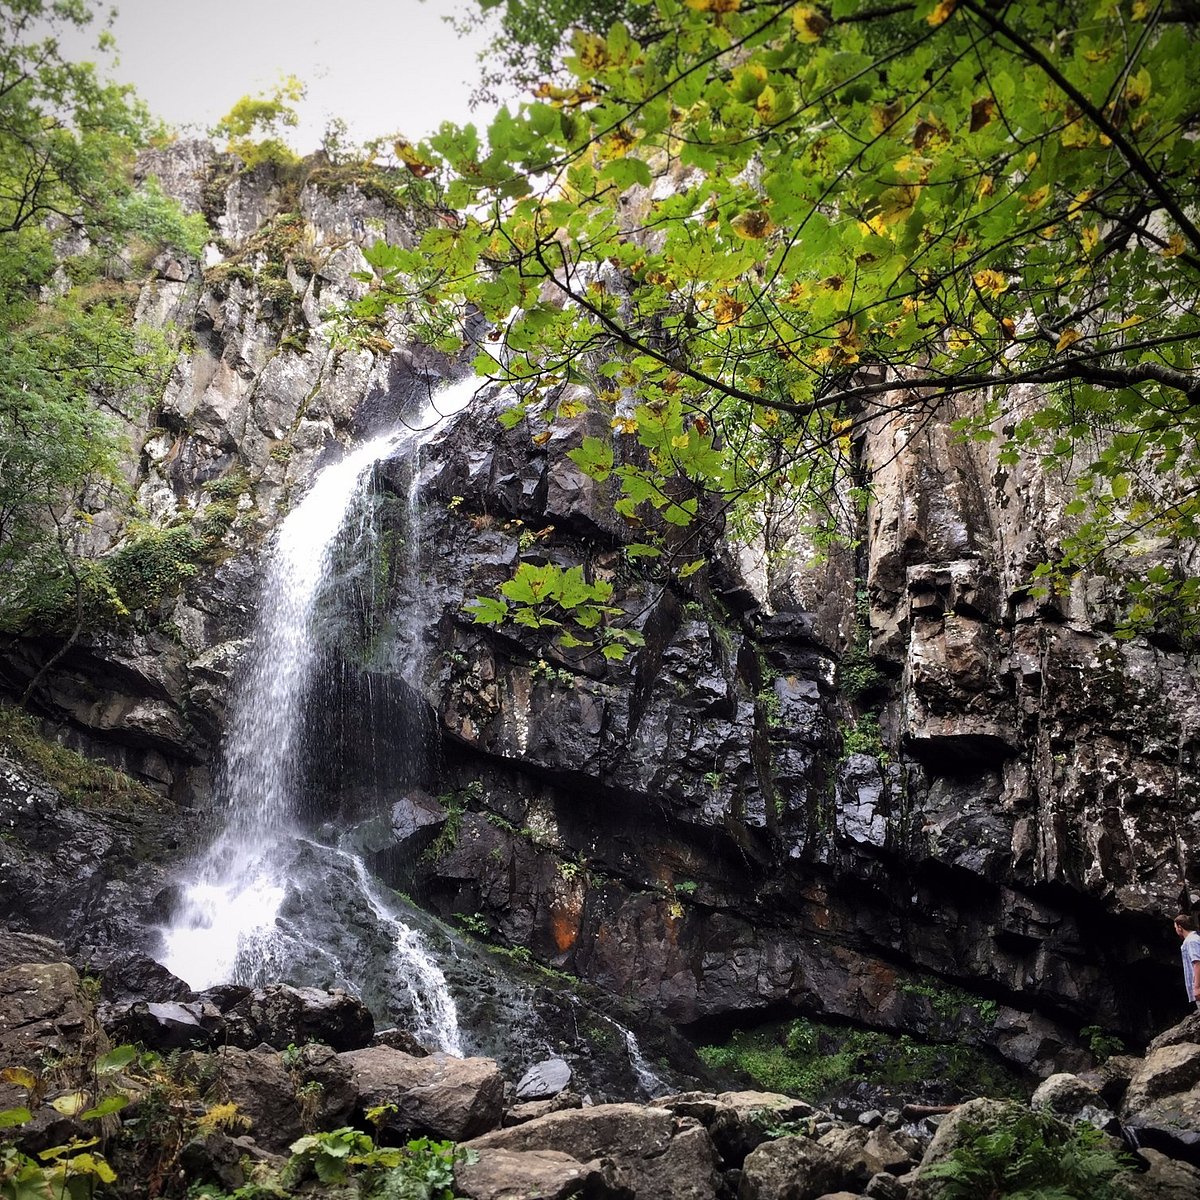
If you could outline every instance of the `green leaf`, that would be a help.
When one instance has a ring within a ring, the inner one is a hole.
[[[590,435],[584,437],[580,447],[567,452],[567,456],[590,477],[598,481],[602,481],[607,478],[613,468],[614,456],[613,447],[599,438]]]
[[[609,183],[622,191],[634,185],[649,187],[652,181],[652,176],[648,165],[640,159],[631,157],[624,157],[611,160],[600,172],[601,181]]]
[[[492,597],[476,597],[464,605],[464,609],[472,614],[474,622],[478,624],[493,625],[501,624],[508,617],[508,605],[503,599]]]
[[[95,1062],[95,1071],[97,1075],[104,1076],[120,1072],[133,1063],[138,1058],[138,1049],[132,1045],[125,1044],[114,1048],[97,1058]]]
[[[628,651],[627,647],[619,643],[611,643],[602,647],[601,653],[605,659],[615,661],[622,661],[627,657]]]
[[[20,1126],[32,1120],[32,1115],[29,1109],[25,1107],[15,1107],[0,1111],[0,1129]]]
[[[625,555],[630,558],[647,557],[660,557],[662,552],[660,548],[650,545],[642,543],[631,543],[625,547]]]
[[[686,564],[679,569],[678,576],[681,579],[686,579],[698,571],[705,566],[707,560],[703,558],[698,558]]]
[[[113,1095],[107,1097],[91,1108],[79,1114],[81,1120],[89,1120],[101,1118],[121,1110],[129,1104],[129,1098],[124,1095]]]
[[[508,599],[517,603],[535,605],[554,598],[560,579],[560,569],[551,564],[536,565],[529,563],[521,563],[513,577],[501,585],[500,591]]]

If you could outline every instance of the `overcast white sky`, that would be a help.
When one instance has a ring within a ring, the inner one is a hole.
[[[220,118],[241,95],[268,90],[282,75],[293,74],[307,84],[308,96],[301,106],[302,124],[290,139],[301,152],[317,149],[328,116],[342,116],[356,140],[400,131],[413,141],[433,131],[444,119],[486,125],[491,111],[471,112],[467,102],[479,73],[477,54],[485,39],[479,33],[465,43],[442,18],[463,9],[468,0],[117,0],[118,14],[112,29],[117,41],[117,63],[110,75],[134,85],[156,115],[179,127],[201,132]],[[86,40],[64,40],[72,57],[91,57],[99,26],[94,23]]]

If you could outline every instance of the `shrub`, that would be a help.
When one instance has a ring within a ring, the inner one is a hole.
[[[940,1181],[936,1200],[1118,1200],[1126,1194],[1120,1178],[1131,1166],[1127,1157],[1111,1149],[1105,1135],[1087,1124],[1069,1126],[1048,1115],[1014,1106],[998,1118],[962,1127],[965,1140],[946,1161],[922,1170],[922,1178]]]

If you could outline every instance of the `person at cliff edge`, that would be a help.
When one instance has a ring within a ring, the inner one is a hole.
[[[1180,913],[1174,920],[1175,931],[1182,941],[1181,952],[1186,989],[1189,1000],[1195,1004],[1197,1011],[1200,1011],[1200,935],[1196,931],[1195,922],[1188,914]]]

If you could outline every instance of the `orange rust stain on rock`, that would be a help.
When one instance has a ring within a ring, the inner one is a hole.
[[[577,941],[579,933],[579,909],[573,905],[568,907],[556,906],[551,910],[551,929],[558,953],[564,953],[573,948]]]

